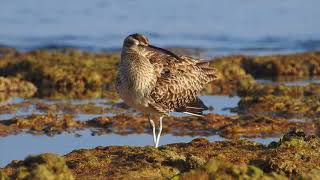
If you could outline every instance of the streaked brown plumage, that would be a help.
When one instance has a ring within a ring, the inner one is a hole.
[[[150,45],[149,41],[144,35],[138,34],[132,34],[125,39],[123,45],[116,84],[116,88],[121,98],[129,105],[142,112],[150,114],[167,114],[174,111],[181,112],[186,112],[199,115],[207,108],[197,96],[197,95],[204,87],[208,83],[216,78],[216,74],[213,68],[209,66],[208,62],[201,61],[185,56],[179,56],[167,50]],[[161,129],[158,136],[160,137]]]

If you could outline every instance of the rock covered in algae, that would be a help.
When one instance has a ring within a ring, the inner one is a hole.
[[[293,116],[299,116],[303,115],[303,117],[319,117],[320,113],[320,96],[309,96],[305,97],[293,98],[289,96],[284,96],[266,95],[264,96],[242,97],[238,104],[238,108],[239,112],[247,113],[247,112],[256,114],[259,113],[271,113],[280,115]]]
[[[37,89],[32,83],[22,80],[21,80],[17,78],[11,78],[1,77],[0,75],[0,92],[31,92],[33,93],[37,91]]]
[[[294,130],[284,135],[281,141],[275,144],[271,145],[270,152],[269,150],[269,155],[266,160],[267,167],[266,171],[272,171],[277,172],[288,175],[295,176],[299,175],[300,176],[304,176],[310,172],[319,172],[320,166],[320,150],[319,152],[320,143],[319,138],[314,136],[306,136],[303,131],[299,130]],[[276,148],[271,147],[275,146]]]
[[[223,57],[215,59],[214,59],[210,62],[213,67],[216,68],[218,75],[218,79],[212,82],[212,86],[211,90],[209,90],[210,93],[217,94],[234,94],[236,93],[238,89],[246,89],[255,84],[256,82],[253,77],[244,70],[241,65],[241,62],[244,57],[245,56],[231,56],[229,57]]]
[[[7,175],[6,177],[6,175],[0,168],[0,180],[8,180],[9,179]]]
[[[84,127],[86,123],[78,121],[75,121],[73,117],[69,115],[47,114],[43,115],[32,115],[28,117],[17,117],[13,119],[0,121],[0,137],[18,133],[23,131],[24,130],[28,130],[26,131],[35,134],[40,134],[53,135],[58,134],[63,131],[68,131],[76,129],[80,129]]]
[[[255,166],[251,165],[236,165],[226,161],[224,161],[217,159],[211,159],[206,165],[202,167],[182,174],[178,176],[176,176],[171,180],[204,180],[215,179],[219,180],[226,179],[244,179],[242,180],[249,179],[256,179],[273,180],[271,179],[278,180],[282,180],[290,179],[286,177],[275,173],[266,173],[264,172],[259,168]]]
[[[271,84],[256,84],[245,89],[238,89],[237,95],[242,96],[264,96],[268,95],[283,96],[297,97],[312,96],[320,96],[320,84],[314,83],[312,83],[306,86],[287,86],[284,84],[279,83],[275,85]]]
[[[271,55],[265,56],[247,57],[242,61],[242,65],[244,69],[255,77],[262,77],[264,78],[269,77],[292,76],[297,77],[295,78],[316,76],[320,75],[320,52],[308,52],[306,53],[301,53],[286,55]]]
[[[143,147],[117,146],[97,147],[93,149],[84,149],[76,150],[64,156],[67,165],[76,179],[140,179],[193,178],[213,179],[221,177],[229,179],[317,179],[318,174],[320,167],[320,138],[313,136],[306,136],[302,131],[291,131],[284,136],[280,142],[274,142],[267,146],[246,140],[235,140],[216,142],[210,142],[206,139],[202,138],[198,138],[188,143],[178,143],[162,146],[157,149],[149,146]],[[26,160],[24,161],[14,161],[2,169],[4,174],[10,178],[30,176],[35,166],[31,165],[39,160]],[[45,168],[38,168],[40,172]],[[50,163],[53,164],[63,164],[61,163]]]
[[[40,180],[73,180],[74,178],[72,173],[69,169],[65,162],[64,158],[54,154],[49,153],[38,155],[34,156],[30,156],[28,157],[23,161],[19,162],[13,166],[17,168],[13,175],[12,174],[12,179],[23,180],[31,179]]]
[[[39,91],[36,95],[47,96],[59,96],[72,93],[66,97],[88,96],[92,96],[96,97],[99,93],[95,93],[96,91],[100,92],[105,89],[113,91],[113,83],[116,76],[117,64],[120,58],[119,54],[113,53],[93,53],[70,49],[58,50],[38,50],[22,53],[12,49],[0,49],[0,76],[9,76],[18,78],[29,81],[36,85]],[[275,78],[286,76],[290,76],[294,78],[308,77],[320,75],[320,52],[309,52],[307,53],[285,55],[257,56],[232,56],[215,58],[210,60],[211,65],[216,68],[220,78],[212,83],[212,88],[207,88],[207,92],[219,94],[236,94],[238,90],[246,89],[256,84],[254,77]]]
[[[11,97],[17,96],[22,97],[30,97],[36,93],[37,89],[35,85],[34,85],[30,82],[13,77],[7,78],[9,77],[4,77],[0,76],[0,102],[3,101],[7,100]]]
[[[30,81],[36,85],[40,91],[54,90],[66,92],[71,91],[75,91],[79,93],[89,90],[110,87],[115,78],[116,70],[116,65],[119,59],[119,55],[103,53],[88,53],[71,49],[67,50],[55,50],[51,51],[47,50],[40,50],[24,53],[17,53],[11,56],[6,56],[0,57],[0,75],[19,77],[19,78]]]

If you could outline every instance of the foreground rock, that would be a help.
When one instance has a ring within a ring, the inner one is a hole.
[[[73,180],[74,178],[72,173],[67,166],[64,158],[54,154],[46,153],[48,154],[43,154],[36,156],[31,156],[27,157],[24,161],[15,162],[17,163],[14,165],[16,169],[9,169],[8,173],[10,174],[10,179],[20,180],[33,179],[52,179],[63,180],[61,179],[69,180]],[[9,179],[9,178],[4,175],[3,178],[4,180]]]
[[[76,179],[101,179],[108,178],[117,179],[121,178],[128,179],[139,179],[143,178],[154,179],[174,178],[175,179],[196,179],[200,177],[208,178],[221,177],[225,177],[231,179],[246,179],[250,178],[283,179],[291,178],[296,179],[316,179],[319,177],[320,161],[320,138],[313,136],[307,137],[302,131],[292,131],[284,136],[281,141],[272,143],[268,146],[264,146],[260,144],[244,140],[238,140],[219,142],[210,142],[205,139],[196,139],[188,143],[179,143],[163,146],[158,149],[151,147],[135,147],[121,146],[99,147],[92,149],[88,149],[76,150],[64,156],[67,165]],[[30,166],[30,162],[34,162],[30,157],[23,161],[14,161],[1,170],[4,176],[15,177],[22,172],[35,172],[35,169],[43,169],[33,165]],[[44,164],[47,168],[49,172],[53,164],[60,164],[41,160],[40,164]],[[56,172],[68,172],[64,167],[61,160],[54,160],[60,162],[61,166],[56,167]],[[44,154],[32,159],[43,159]]]

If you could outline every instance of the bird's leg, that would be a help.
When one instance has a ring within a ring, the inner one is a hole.
[[[162,122],[163,116],[160,116],[159,123],[159,129],[157,139],[156,138],[156,143],[155,147],[157,148],[159,144],[161,134],[162,130]]]
[[[156,137],[155,124],[153,120],[151,118],[149,113],[148,117],[151,128],[152,126],[153,138],[154,146],[156,146],[157,138]]]

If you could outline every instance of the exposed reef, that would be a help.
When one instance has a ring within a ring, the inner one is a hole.
[[[15,77],[29,81],[36,85],[38,89],[38,96],[44,96],[53,92],[66,92],[76,94],[83,94],[89,91],[105,89],[112,89],[112,84],[115,78],[116,70],[116,66],[120,56],[116,54],[100,53],[89,53],[70,49],[68,50],[36,50],[31,52],[23,53],[16,52],[12,53],[4,53],[0,58],[0,76]]]
[[[13,161],[0,170],[0,180],[15,179],[92,179],[220,179],[320,179],[320,83],[314,82],[303,86],[295,85],[288,85],[288,81],[320,77],[320,51],[285,55],[251,56],[240,55],[216,58],[209,60],[211,66],[216,67],[219,79],[210,84],[203,93],[211,95],[236,95],[241,98],[237,106],[230,109],[238,115],[225,115],[213,114],[211,110],[203,117],[165,117],[162,133],[177,136],[206,136],[219,135],[227,140],[220,142],[210,142],[204,138],[199,138],[187,143],[180,143],[165,145],[157,149],[148,146],[144,147],[114,146],[75,150],[63,156],[51,154],[44,154],[28,157],[22,161]],[[92,136],[111,133],[123,135],[151,133],[147,117],[137,113],[119,101],[113,85],[116,74],[116,68],[120,57],[118,53],[91,53],[72,49],[54,50],[37,50],[29,52],[20,52],[10,48],[0,48],[0,133],[0,137],[24,133],[53,136],[64,132],[73,133],[79,130],[90,129]],[[38,98],[64,99],[103,98],[104,102],[75,103],[60,101],[47,101]],[[285,134],[280,141],[265,145],[243,139],[261,137],[280,137]],[[14,102],[10,101],[10,97],[37,97]],[[179,53],[185,54],[202,52],[184,51],[180,49],[173,49]],[[85,120],[77,119],[78,114],[90,115]],[[260,81],[259,78],[271,80],[266,82]]]
[[[38,89],[36,96],[41,97],[69,98],[94,97],[105,97],[104,93],[107,89],[108,93],[114,91],[113,84],[116,74],[116,67],[119,61],[120,56],[116,53],[90,53],[72,49],[56,50],[38,50],[22,53],[10,48],[0,49],[0,76],[13,77],[33,83]],[[213,94],[220,94],[235,95],[239,91],[250,89],[257,84],[255,78],[264,78],[280,80],[284,78],[295,79],[307,78],[320,76],[320,52],[309,52],[287,55],[253,56],[232,56],[215,58],[210,60],[211,65],[215,67],[219,75],[219,79],[213,82],[211,87],[206,88],[207,92]],[[116,97],[112,92],[112,97]]]
[[[240,103],[239,101],[237,112],[244,113],[259,114],[270,114],[280,116],[290,117],[303,118],[309,117],[310,118],[320,118],[320,96],[310,96],[301,98],[293,98],[289,96],[282,96],[266,95],[264,96],[258,96],[254,97],[250,96],[241,98]]]

